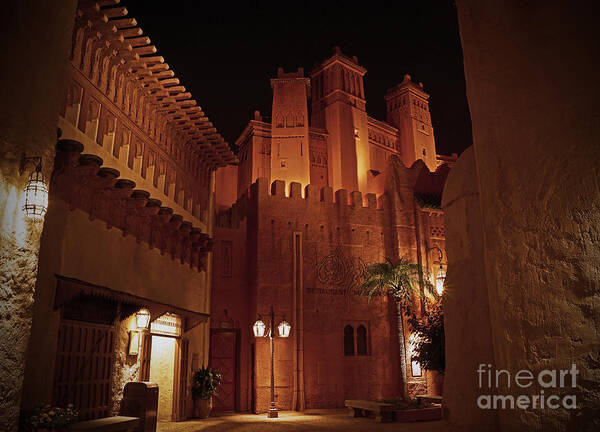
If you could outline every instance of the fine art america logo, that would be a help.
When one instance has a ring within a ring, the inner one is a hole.
[[[536,374],[529,370],[520,370],[513,375],[507,370],[493,370],[491,364],[480,364],[477,370],[479,387],[482,391],[495,389],[499,389],[499,385],[504,385],[508,388],[534,389],[538,386],[542,387],[537,394],[506,395],[496,394],[481,394],[477,400],[477,406],[482,409],[516,409],[576,409],[576,396],[572,394],[562,395],[553,394],[557,389],[576,388],[576,380],[579,372],[573,363],[571,369],[563,370],[543,370]],[[559,390],[560,393],[565,393]]]

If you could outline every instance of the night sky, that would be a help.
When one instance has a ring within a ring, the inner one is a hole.
[[[472,143],[470,118],[466,99],[463,66],[455,6],[452,0],[368,2],[353,7],[351,2],[323,1],[299,1],[291,3],[264,1],[162,1],[122,0],[126,7],[172,69],[227,141],[232,145],[251,118],[255,109],[270,116],[272,97],[269,80],[276,75],[277,66],[293,72],[302,65],[307,76],[315,63],[331,55],[333,46],[340,46],[345,55],[358,57],[359,63],[366,68],[365,85],[368,115],[385,121],[384,93],[386,89],[400,82],[405,73],[409,73],[415,82],[423,82],[425,90],[430,94],[430,109],[436,137],[437,152],[443,154],[460,153]]]

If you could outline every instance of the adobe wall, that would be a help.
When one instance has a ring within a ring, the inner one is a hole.
[[[477,407],[477,398],[482,394],[478,386],[478,377],[475,372],[480,364],[489,364],[494,358],[490,309],[490,302],[484,271],[485,267],[481,212],[479,204],[478,181],[475,166],[474,151],[471,145],[460,157],[448,177],[444,191],[443,209],[445,218],[446,246],[448,253],[448,269],[445,284],[445,294],[443,298],[446,350],[446,369],[444,385],[444,416],[450,426],[457,430],[489,431],[497,429],[497,413],[492,410],[482,410]]]
[[[275,339],[276,360],[275,375],[278,408],[292,409],[294,390],[294,366],[302,355],[294,352],[303,350],[305,398],[306,408],[342,407],[344,398],[378,398],[397,394],[398,383],[397,338],[395,327],[395,307],[385,299],[377,299],[368,305],[365,298],[354,293],[362,266],[367,262],[381,261],[384,256],[383,226],[384,210],[378,209],[374,194],[367,197],[368,207],[363,207],[362,194],[355,192],[349,197],[345,190],[337,191],[335,201],[331,188],[319,189],[310,185],[302,199],[300,184],[291,182],[288,198],[285,194],[286,185],[280,181],[274,182],[270,192],[265,178],[259,179],[251,191],[252,199],[257,200],[257,279],[255,288],[257,295],[257,311],[266,314],[273,305],[277,314],[285,315],[294,332],[301,326],[304,347],[297,348],[296,332],[289,339]],[[257,411],[264,411],[268,408],[270,379],[268,339],[256,340],[257,362]],[[344,356],[343,343],[343,329],[348,323],[356,329],[359,324],[365,325],[371,334],[369,356]],[[294,264],[295,258],[294,235],[301,236],[301,287],[295,281]]]
[[[216,225],[214,231],[215,245],[213,255],[213,268],[211,298],[211,328],[230,328],[239,329],[240,346],[238,373],[238,410],[243,411],[251,411],[251,362],[249,345],[255,342],[251,327],[256,319],[250,306],[252,295],[248,280],[248,258],[246,218],[233,228]]]
[[[253,387],[251,345],[256,343],[256,409],[263,412],[268,408],[270,379],[268,339],[256,341],[250,330],[257,313],[268,313],[271,305],[292,324],[292,338],[275,340],[277,401],[280,408],[295,409],[310,408],[341,407],[345,398],[377,398],[398,395],[400,382],[396,307],[385,299],[378,299],[368,306],[364,297],[355,295],[364,263],[382,261],[385,256],[405,256],[433,271],[431,277],[435,279],[440,257],[436,251],[445,249],[443,213],[439,208],[420,208],[415,201],[415,191],[434,192],[445,178],[445,172],[430,173],[422,161],[407,168],[395,157],[379,180],[382,190],[390,191],[378,198],[373,194],[350,193],[310,184],[303,192],[300,184],[276,181],[270,186],[267,179],[259,179],[229,210],[219,212],[215,229],[214,278],[212,293],[214,316],[227,309],[228,316],[241,331],[241,410],[251,409],[252,393],[243,389]],[[348,324],[356,328],[362,324],[369,328],[370,343],[369,356],[343,356],[343,327]],[[411,394],[441,392],[441,381],[428,371],[420,377],[412,377],[410,359],[407,355],[408,385]],[[408,342],[409,326],[405,321],[405,338]],[[301,396],[303,384],[306,395]],[[219,327],[214,320],[211,327]]]
[[[499,410],[499,431],[569,430],[590,431],[600,428],[599,304],[600,222],[598,175],[600,167],[600,134],[598,128],[600,83],[597,76],[600,57],[592,41],[597,40],[597,14],[592,2],[581,2],[575,7],[559,2],[502,2],[462,0],[457,2],[469,102],[473,126],[475,161],[478,174],[485,256],[485,274],[489,297],[494,358],[489,362],[514,374],[517,370],[567,369],[575,362],[579,371],[577,387],[563,392],[576,395],[579,408],[575,410]],[[541,387],[533,386],[533,390],[500,388],[503,394],[538,394]],[[472,386],[472,382],[464,381],[457,386]],[[485,430],[479,426],[462,430]],[[457,293],[468,287],[456,286]]]
[[[3,339],[0,348],[0,430],[13,431],[17,430],[24,366],[24,359],[30,332],[32,307],[42,222],[27,222],[21,209],[24,187],[33,168],[30,164],[22,175],[19,170],[21,155],[42,157],[44,175],[48,178],[52,170],[56,137],[56,124],[61,96],[64,91],[64,79],[70,45],[70,37],[75,11],[75,0],[58,3],[51,2],[23,1],[3,4],[1,50],[7,60],[3,61],[0,94],[3,102],[0,111],[0,330]]]
[[[150,249],[147,243],[137,242],[134,236],[126,236],[117,228],[109,228],[100,219],[92,220],[80,209],[70,210],[69,205],[56,196],[52,196],[41,241],[38,276],[35,295],[34,316],[26,364],[23,398],[23,409],[29,409],[40,403],[51,403],[57,340],[61,313],[53,308],[57,274],[189,310],[208,313],[209,309],[205,273],[171,258],[170,254],[161,255],[159,248]],[[113,372],[113,411],[117,412],[124,384],[138,378],[139,358],[126,355],[128,330],[133,329],[134,322],[130,319],[117,323],[116,357]],[[206,357],[208,346],[205,333],[209,323],[204,323],[183,336],[190,338],[190,363],[195,353],[201,360]]]

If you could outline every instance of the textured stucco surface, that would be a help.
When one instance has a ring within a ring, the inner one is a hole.
[[[492,342],[488,295],[484,269],[484,258],[482,224],[473,146],[470,146],[460,157],[448,177],[444,191],[443,207],[445,216],[446,244],[448,256],[448,270],[445,283],[443,302],[445,318],[446,356],[446,370],[444,386],[445,417],[450,425],[468,430],[494,430],[497,422],[495,412],[478,409],[475,402],[480,393],[478,386],[478,377],[475,372],[479,364],[488,364],[494,357]]]
[[[2,102],[0,110],[0,332],[2,339],[0,346],[0,430],[11,431],[17,428],[24,364],[24,358],[30,331],[33,296],[35,285],[41,223],[27,223],[20,208],[24,188],[31,166],[22,176],[19,172],[21,155],[42,157],[44,173],[47,179],[52,171],[59,106],[63,92],[65,68],[70,46],[70,38],[76,3],[70,0],[57,4],[53,2],[27,1],[2,4],[0,48],[5,60],[1,63],[0,96]]]
[[[90,220],[88,215],[80,210],[70,210],[68,204],[57,197],[50,204],[41,241],[30,344],[27,352],[22,406],[26,410],[38,404],[51,402],[60,312],[54,309],[53,301],[56,285],[56,274],[65,276],[187,309],[202,312],[208,311],[205,274],[180,263],[168,254],[162,255],[158,249],[150,249],[146,243],[138,243],[133,236],[123,236],[121,231],[115,228],[109,228],[100,220]],[[138,378],[140,356],[130,356],[126,353],[128,346],[128,331],[134,327],[134,316],[116,323],[115,363],[113,367],[113,410],[118,412],[124,385]],[[206,333],[209,323],[203,323],[182,335],[190,340],[190,360],[194,355],[205,363],[208,349]],[[189,367],[187,375],[192,375]]]
[[[115,356],[113,368],[112,387],[112,415],[119,415],[124,388],[126,383],[139,380],[140,360],[141,355],[129,355],[129,334],[130,330],[137,330],[135,314],[122,321],[118,321],[116,328],[116,339]],[[142,348],[140,343],[137,347]]]
[[[485,272],[490,308],[491,334],[494,352],[493,367],[514,373],[519,370],[566,369],[574,362],[580,372],[576,388],[563,391],[577,395],[578,410],[498,410],[499,430],[512,432],[537,430],[560,431],[591,431],[600,429],[600,297],[599,293],[600,271],[600,189],[598,183],[600,156],[597,97],[600,91],[597,45],[591,50],[597,34],[593,2],[581,2],[575,7],[558,1],[508,2],[462,0],[457,2],[468,95],[473,125],[475,160],[478,175],[485,255]],[[520,389],[513,387],[498,390],[503,394],[537,394],[541,388]],[[494,430],[464,424],[463,430]],[[456,403],[456,392],[446,398],[449,407]],[[467,287],[455,286],[455,291],[460,294]],[[472,386],[468,380],[456,385]],[[449,257],[455,252],[449,243]]]

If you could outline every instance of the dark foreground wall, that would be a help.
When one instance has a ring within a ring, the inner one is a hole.
[[[32,223],[26,221],[20,207],[26,181],[32,167],[21,175],[19,168],[21,155],[42,157],[45,177],[49,178],[53,165],[59,107],[64,91],[63,87],[75,11],[75,1],[47,2],[27,0],[18,2],[9,2],[2,5],[0,33],[0,51],[3,57],[0,76],[0,308],[0,431],[16,431],[24,367],[24,356],[30,332],[32,307],[37,268],[37,258],[42,222]]]
[[[450,186],[462,183],[451,177],[461,175],[461,170],[451,172],[445,192],[447,247],[450,262],[449,279],[454,285],[447,291],[448,384],[453,373],[463,378],[445,387],[448,421],[456,430],[547,431],[591,431],[600,429],[600,271],[600,191],[599,184],[600,158],[598,52],[591,49],[598,36],[592,2],[504,1],[459,0],[457,4],[474,138],[474,167],[478,175],[478,188],[482,222],[481,233],[468,232],[471,227],[462,224],[473,217],[460,213],[461,207],[451,208],[451,198],[462,195]],[[499,410],[491,417],[482,415],[474,400],[477,393],[488,394],[487,390],[473,393],[472,387],[478,383],[471,356],[487,352],[493,369],[506,369],[513,375],[522,368],[537,373],[542,370],[569,369],[574,363],[579,371],[575,389],[568,378],[563,389],[544,388],[537,383],[528,388],[499,386],[498,393],[516,396],[540,394],[576,395],[578,409],[529,409]],[[479,235],[483,237],[484,263],[479,268],[486,282],[480,282],[481,278],[453,277],[452,263],[464,248],[464,241],[475,241]],[[460,338],[460,325],[465,319],[471,327],[490,327],[491,339],[482,343]],[[471,301],[472,284],[478,284],[480,306],[461,318],[457,304]],[[465,361],[456,361],[458,343]],[[487,295],[489,314],[483,303]],[[466,210],[477,211],[476,204]]]

